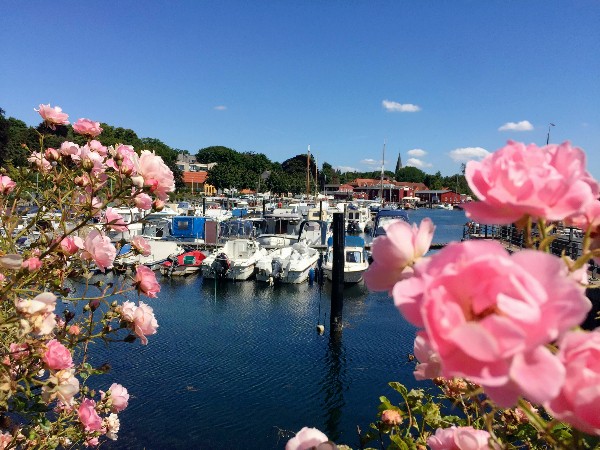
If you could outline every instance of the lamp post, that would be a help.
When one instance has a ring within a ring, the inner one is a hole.
[[[547,136],[547,140],[546,145],[548,145],[549,144],[550,132],[551,127],[553,127],[556,125],[552,123],[549,123],[548,131]]]

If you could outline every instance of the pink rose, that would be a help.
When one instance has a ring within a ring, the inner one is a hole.
[[[395,304],[407,319],[417,326],[424,328],[425,336],[433,352],[439,356],[443,376],[466,378],[483,386],[489,397],[503,407],[513,406],[521,395],[536,403],[541,403],[558,395],[566,371],[558,359],[544,346],[584,320],[591,306],[582,286],[570,276],[567,268],[558,257],[526,249],[510,256],[499,243],[490,241],[471,241],[450,244],[430,258],[422,260],[414,266],[415,273],[412,278],[398,282],[393,289]]]
[[[418,332],[414,342],[414,354],[418,362],[414,372],[415,379],[418,380],[433,379],[441,375],[441,368],[440,359],[436,352],[432,348],[424,332]]]
[[[146,336],[155,334],[157,332],[158,324],[153,312],[153,309],[148,305],[142,302],[139,305],[135,310],[133,317],[134,332],[140,339],[142,345],[147,345],[147,340]]]
[[[151,253],[151,247],[150,245],[145,238],[140,235],[135,235],[131,240],[131,245],[135,248],[137,252],[144,256],[149,256]]]
[[[122,216],[115,211],[112,207],[107,207],[104,214],[104,218],[101,222],[105,224],[107,228],[112,229],[116,231],[128,231],[128,225],[124,221]]]
[[[66,156],[79,155],[80,151],[80,146],[70,141],[66,141],[61,144],[60,151],[61,154]]]
[[[32,328],[33,332],[39,335],[46,335],[50,333],[56,325],[56,318],[54,311],[56,304],[56,296],[51,293],[48,292],[37,295],[34,299],[16,299],[15,306],[18,312],[25,316]]]
[[[32,152],[31,156],[28,158],[28,162],[32,163],[40,172],[46,173],[50,171],[52,167],[51,163],[45,158],[44,154],[37,152]]]
[[[533,144],[527,145],[510,141],[507,145],[479,162],[471,161],[467,164],[465,175],[470,187],[480,201],[468,203],[464,205],[467,216],[478,222],[497,224],[510,224],[527,215],[535,219],[560,220],[579,213],[599,196],[600,186],[585,169],[585,155],[581,149],[572,146],[567,142],[560,145],[550,145],[540,148]]]
[[[136,268],[136,275],[134,279],[137,288],[139,292],[151,298],[156,298],[159,291],[160,293],[160,284],[157,282],[155,274],[152,270],[147,267],[139,264]]]
[[[39,294],[32,299],[19,299],[15,302],[17,310],[23,314],[28,315],[44,314],[53,313],[56,305],[56,296],[49,292],[44,292],[46,293]]]
[[[80,385],[78,380],[74,375],[75,369],[70,368],[51,373],[48,379],[48,383],[42,387],[42,398],[48,403],[56,398],[64,405],[72,405],[74,396],[79,392]]]
[[[143,210],[148,210],[152,208],[152,199],[148,194],[144,193],[139,193],[141,194],[136,195],[134,199],[135,206]]]
[[[89,119],[85,118],[79,118],[77,122],[72,125],[73,131],[79,134],[94,137],[98,136],[104,130],[100,126],[100,122],[95,122]]]
[[[69,124],[68,120],[68,115],[62,112],[62,110],[59,106],[52,108],[49,103],[48,105],[40,104],[38,110],[34,109],[37,113],[38,112],[43,119],[52,130],[56,129],[55,125],[65,125]]]
[[[46,345],[46,349],[42,358],[49,369],[58,370],[67,369],[73,367],[73,362],[71,353],[65,346],[55,339],[51,339]]]
[[[384,410],[382,413],[381,418],[382,422],[387,425],[393,426],[397,426],[398,425],[402,422],[402,418],[399,412],[395,410]]]
[[[490,440],[490,435],[487,431],[474,429],[473,427],[453,427],[444,429],[440,428],[436,429],[436,433],[428,438],[427,443],[432,450],[481,450],[498,449],[501,447],[496,443]]]
[[[68,255],[72,255],[76,253],[79,249],[79,247],[76,242],[76,240],[72,237],[66,237],[61,240],[60,245],[61,248],[64,253]],[[80,244],[83,245],[83,241],[81,241]]]
[[[125,409],[128,405],[129,395],[127,389],[121,385],[117,383],[113,383],[109,389],[110,397],[112,406],[111,409],[113,413],[117,413]]]
[[[99,154],[100,156],[105,157],[108,155],[108,149],[106,146],[102,145],[100,141],[94,140],[89,141],[89,146],[91,150]]]
[[[116,249],[107,236],[102,235],[99,231],[94,229],[88,234],[83,243],[83,250],[81,257],[86,260],[93,260],[101,271],[104,272],[106,268],[111,268],[116,256]]]
[[[316,428],[312,428],[304,427],[297,433],[295,437],[289,440],[286,445],[285,450],[310,450],[316,447],[320,444],[324,442],[328,441],[327,436]]]
[[[0,450],[5,450],[12,441],[12,435],[8,432],[4,432],[0,431]]]
[[[591,332],[573,331],[565,334],[559,343],[558,357],[566,367],[566,378],[559,395],[545,404],[546,408],[557,418],[588,434],[600,436],[600,416],[598,412],[598,405],[600,401],[600,329]]]
[[[124,321],[128,322],[133,323],[135,310],[137,309],[137,304],[136,306],[134,302],[129,301],[125,301],[121,307],[120,306],[120,311],[121,317]]]
[[[145,185],[150,186],[152,191],[159,199],[164,201],[168,199],[168,192],[173,192],[175,188],[173,173],[163,161],[162,158],[147,150],[143,150],[139,158],[139,168],[138,173],[143,176]]]
[[[16,183],[9,177],[1,174],[0,179],[0,194],[5,195],[6,195],[13,191],[16,186]]]
[[[11,343],[9,347],[10,355],[11,359],[17,361],[26,357],[30,354],[29,347],[27,343]]]
[[[95,410],[96,402],[93,400],[86,398],[81,403],[78,409],[78,415],[80,420],[86,431],[98,431],[102,429],[102,420]]]
[[[31,272],[39,270],[42,266],[42,263],[40,259],[36,257],[31,257],[33,258],[29,258],[23,262],[22,267],[27,269],[27,270]]]
[[[112,158],[106,161],[106,165],[126,176],[131,176],[136,174],[137,172],[139,158],[132,146],[119,144],[116,149],[112,148],[109,152]]]
[[[416,224],[410,225],[403,221],[396,221],[386,227],[386,234],[375,238],[372,244],[372,250],[373,262],[364,275],[365,282],[369,289],[376,291],[390,291],[396,282],[411,275],[413,270],[409,268],[428,251],[432,240],[435,227],[429,218],[424,218],[418,228]]]

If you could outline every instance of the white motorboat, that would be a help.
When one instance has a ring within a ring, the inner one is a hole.
[[[266,222],[266,231],[256,238],[262,246],[268,248],[279,248],[291,245],[298,240],[300,225],[303,221],[303,217],[299,212],[289,209],[279,208],[268,214],[265,214],[264,218]]]
[[[309,277],[309,273],[316,265],[319,258],[319,252],[303,242],[298,243],[275,250],[262,258],[256,263],[257,271],[256,276],[257,280],[268,282],[272,285],[276,280],[285,283],[297,284],[304,282]]]
[[[250,239],[233,239],[226,242],[224,246],[216,250],[208,256],[202,263],[202,273],[205,278],[225,278],[233,280],[247,280],[255,273],[256,267],[256,263],[267,254],[267,252],[256,240]]]
[[[369,268],[368,258],[366,256],[364,239],[357,236],[346,236],[345,240],[344,255],[344,284],[350,284],[357,283],[361,281],[363,277],[363,273]],[[333,238],[328,238],[328,252],[322,266],[323,272],[327,279],[332,280],[333,264],[333,246],[332,248]]]
[[[121,250],[120,255],[114,265],[117,270],[126,270],[135,266],[142,264],[153,270],[158,270],[162,264],[170,258],[175,258],[185,250],[176,242],[149,238],[147,236],[146,240],[150,246],[151,250],[150,255],[146,256],[133,254],[130,244],[125,244]]]
[[[371,217],[369,209],[366,207],[361,207],[353,205],[349,205],[346,211],[346,228],[347,232],[352,233],[363,233],[365,229],[367,223]]]

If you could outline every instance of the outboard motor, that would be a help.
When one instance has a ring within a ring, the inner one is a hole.
[[[272,269],[272,274],[271,276],[276,279],[280,279],[283,273],[283,264],[280,258],[274,258],[271,263]]]
[[[347,232],[350,233],[359,233],[360,231],[360,229],[357,221],[352,221],[348,223]]]
[[[211,266],[211,267],[215,274],[216,278],[222,278],[226,277],[231,265],[229,259],[225,253],[219,253],[216,257]]]

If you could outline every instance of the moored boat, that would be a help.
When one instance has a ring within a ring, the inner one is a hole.
[[[161,274],[168,277],[179,276],[186,276],[200,271],[202,262],[207,257],[204,253],[198,250],[193,250],[191,251],[185,252],[179,255],[175,258],[169,258],[169,260],[162,263],[160,270]]]
[[[319,258],[319,252],[303,242],[299,242],[292,245],[278,249],[266,255],[257,262],[257,270],[256,277],[258,281],[268,282],[272,284],[277,281],[294,284],[302,283],[308,279],[310,270],[315,267]]]
[[[346,236],[344,250],[344,284],[350,284],[357,283],[361,281],[363,277],[363,273],[368,269],[369,265],[365,250],[365,243],[363,238],[356,236]],[[328,251],[322,266],[324,276],[331,281],[333,277],[333,238],[328,239]]]
[[[201,267],[204,278],[223,278],[240,281],[249,279],[255,273],[257,261],[266,255],[267,251],[256,241],[252,239],[233,239],[226,242],[224,246],[217,249],[203,260]]]

